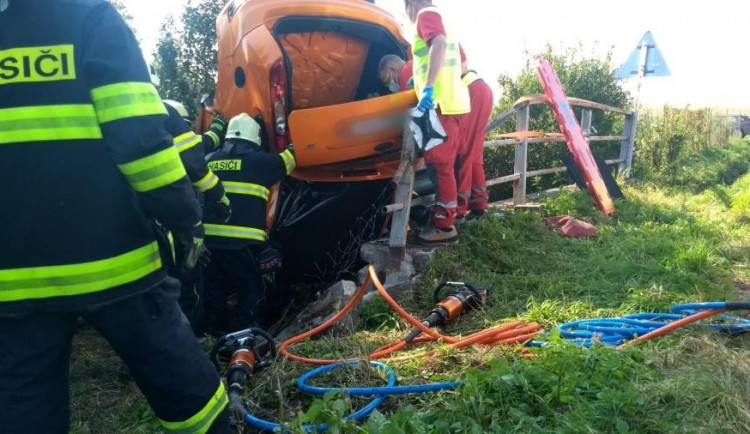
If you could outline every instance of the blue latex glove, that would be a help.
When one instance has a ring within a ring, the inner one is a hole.
[[[432,86],[428,86],[423,89],[423,94],[419,101],[417,108],[422,111],[427,111],[434,108],[435,102],[434,104],[433,94],[434,90]]]

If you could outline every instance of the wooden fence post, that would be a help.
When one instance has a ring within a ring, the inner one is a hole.
[[[618,171],[619,176],[625,178],[629,178],[631,174],[632,163],[638,116],[637,111],[625,116],[625,121],[623,135],[625,138],[622,140],[619,158],[620,161]]]
[[[392,181],[396,187],[394,194],[394,211],[391,218],[391,227],[389,239],[389,257],[386,266],[386,283],[392,283],[394,278],[398,278],[401,265],[405,258],[410,210],[415,173],[416,153],[416,144],[407,121],[404,128],[401,158],[401,162]]]
[[[514,181],[514,205],[523,205],[526,201],[526,185],[527,159],[528,141],[524,139],[515,145],[514,173],[519,175],[519,179]],[[516,132],[528,131],[529,123],[529,115],[530,105],[526,104],[521,107],[517,108],[517,125]]]
[[[583,131],[586,135],[591,135],[592,115],[592,110],[588,109],[583,109],[581,117],[581,127]]]

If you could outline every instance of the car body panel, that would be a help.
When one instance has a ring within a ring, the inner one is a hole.
[[[294,110],[289,117],[291,137],[299,166],[304,167],[315,166],[346,161],[355,161],[363,155],[375,155],[399,149],[401,143],[394,143],[394,137],[399,137],[403,130],[409,108],[416,105],[417,99],[414,90],[360,101],[302,110]]]

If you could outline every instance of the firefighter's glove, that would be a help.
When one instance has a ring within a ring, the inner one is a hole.
[[[434,108],[435,102],[434,104],[433,94],[434,90],[432,86],[428,86],[423,89],[423,92],[418,104],[417,108],[421,111],[427,111]]]
[[[266,244],[261,251],[258,256],[258,267],[261,273],[272,273],[278,270],[282,267],[282,258],[280,252],[276,249],[267,244]]]
[[[220,184],[216,184],[218,185],[204,192],[205,205],[204,206],[204,217],[211,221],[217,221],[221,223],[227,223],[231,217],[232,210],[230,201]]]
[[[226,131],[227,125],[227,121],[222,115],[217,113],[213,118],[212,122],[209,128],[211,130],[223,137]]]
[[[188,273],[195,268],[204,253],[204,246],[205,230],[201,221],[188,230],[175,231],[174,235],[177,242],[180,243],[185,253],[180,266],[180,272],[184,274]]]
[[[232,210],[230,201],[226,194],[225,194],[215,203],[215,207],[218,215],[218,219],[223,223],[227,223],[230,219],[232,214]]]
[[[210,250],[204,245],[203,247],[202,245],[202,250],[201,254],[198,259],[197,266],[201,268],[206,268],[210,263],[212,259],[212,256]]]

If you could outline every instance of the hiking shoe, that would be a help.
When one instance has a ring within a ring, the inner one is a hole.
[[[483,210],[479,211],[475,211],[473,210],[467,215],[465,219],[467,223],[475,223],[486,214]]]
[[[425,245],[453,245],[458,244],[458,233],[454,225],[446,229],[440,229],[431,225],[430,227],[420,232],[418,239],[420,244]]]

